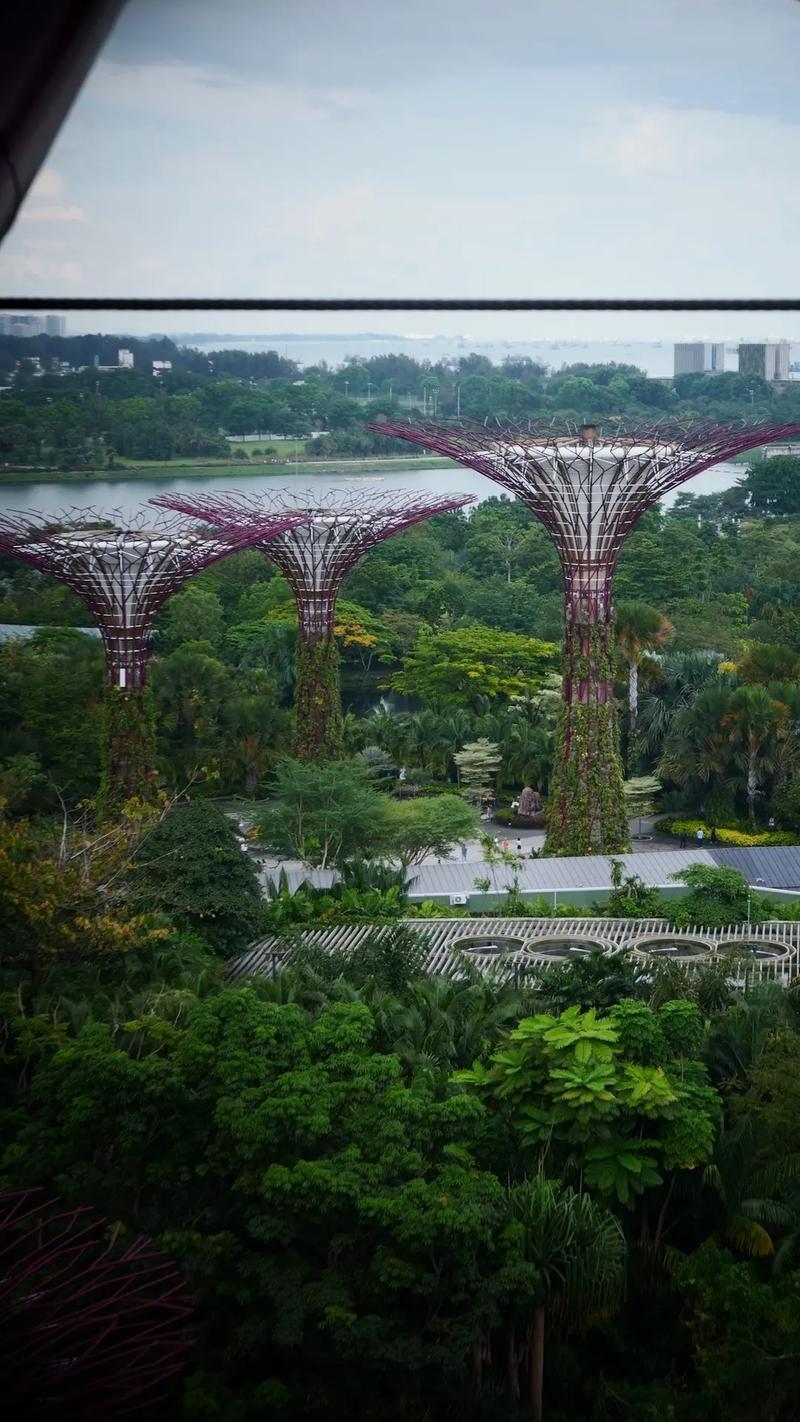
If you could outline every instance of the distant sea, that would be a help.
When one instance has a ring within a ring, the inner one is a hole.
[[[434,336],[409,333],[393,335],[373,334],[367,332],[348,335],[301,335],[278,333],[254,337],[223,335],[198,337],[187,334],[176,338],[203,349],[240,349],[253,352],[273,350],[305,367],[326,361],[329,366],[339,366],[350,357],[361,359],[384,354],[405,354],[418,361],[436,362],[444,358],[455,359],[475,352],[498,364],[507,358],[527,357],[554,370],[579,362],[592,364],[613,362],[635,366],[653,377],[667,377],[673,374],[673,342],[634,343],[600,342],[595,343],[526,341],[507,342],[472,339],[468,336]],[[725,365],[727,370],[738,370],[737,346],[732,344],[726,348]],[[800,345],[792,348],[792,359],[797,359]]]

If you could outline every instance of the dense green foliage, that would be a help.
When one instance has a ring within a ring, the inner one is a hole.
[[[197,802],[178,806],[148,833],[140,845],[133,872],[132,893],[135,901],[149,911],[165,914],[178,929],[194,932],[222,957],[244,948],[257,934],[263,922],[262,896],[254,865],[245,852],[229,819],[213,805]]]
[[[556,1422],[617,1422],[620,1416],[677,1422],[746,1422],[756,1404],[768,1422],[791,1422],[800,1401],[800,1372],[793,1342],[800,1320],[797,1238],[800,1026],[794,988],[733,994],[716,967],[691,974],[664,964],[654,977],[626,958],[594,956],[533,975],[522,988],[476,977],[442,981],[421,974],[426,949],[402,926],[333,958],[305,948],[272,980],[225,988],[207,946],[186,930],[186,908],[177,895],[150,894],[158,917],[131,918],[135,900],[166,845],[182,846],[184,882],[209,877],[218,839],[208,806],[194,805],[128,831],[103,852],[74,840],[76,872],[59,880],[41,846],[21,826],[0,827],[2,912],[28,913],[0,955],[4,1149],[0,1179],[16,1185],[47,1183],[68,1203],[86,1204],[113,1221],[120,1242],[143,1231],[179,1263],[195,1301],[196,1348],[158,1418],[355,1418],[378,1422],[423,1415],[435,1422],[544,1416]]]
[[[272,352],[217,351],[207,355],[163,340],[141,341],[127,337],[86,336],[71,338],[0,338],[0,374],[10,376],[9,388],[0,398],[0,460],[21,465],[50,464],[60,468],[103,467],[117,459],[167,461],[174,457],[203,459],[229,455],[226,436],[288,436],[308,439],[307,453],[313,457],[403,452],[402,444],[364,430],[364,420],[434,405],[440,418],[460,414],[469,419],[629,418],[649,422],[668,415],[722,421],[742,416],[790,421],[800,413],[800,393],[791,386],[778,390],[760,378],[736,374],[679,376],[673,380],[649,379],[637,368],[621,364],[575,365],[551,372],[530,360],[511,357],[498,366],[477,353],[433,364],[395,355],[354,358],[335,371],[323,365],[300,370],[295,363]],[[765,468],[756,498],[760,511],[798,513],[797,495],[793,495]],[[500,539],[487,546],[511,582],[515,541]],[[134,353],[135,369],[102,370],[102,365],[115,365],[120,342]],[[152,379],[151,360],[171,360],[173,368]],[[53,361],[69,361],[72,371],[53,370]],[[43,369],[35,376],[30,357],[40,359]],[[236,446],[243,457],[250,455],[247,445]]]

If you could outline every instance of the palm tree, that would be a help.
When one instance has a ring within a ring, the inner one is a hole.
[[[615,623],[615,632],[617,646],[628,668],[629,714],[629,728],[632,735],[635,728],[638,710],[638,672],[646,654],[654,652],[668,641],[674,630],[673,626],[655,607],[640,601],[620,603],[617,609]]]
[[[674,717],[656,772],[659,778],[691,789],[691,782],[716,790],[730,772],[732,755],[730,734],[724,722],[731,708],[732,690],[729,686],[711,685],[702,691]]]
[[[716,653],[674,653],[659,660],[660,674],[658,684],[643,700],[637,718],[638,740],[643,752],[656,757],[660,754],[676,714],[692,702],[704,688],[719,679],[718,665],[721,659]]]
[[[755,800],[763,791],[764,782],[780,765],[782,747],[789,737],[791,726],[791,715],[789,705],[775,699],[767,688],[761,685],[755,684],[737,688],[732,694],[729,709],[723,720],[733,746],[735,762],[745,771],[747,801],[751,822],[755,828]]]
[[[570,1331],[586,1327],[596,1315],[618,1308],[624,1293],[626,1266],[626,1243],[618,1220],[586,1196],[540,1176],[513,1188],[510,1193],[510,1214],[520,1262],[530,1267],[532,1315],[526,1321],[530,1398],[533,1415],[537,1422],[542,1418],[545,1329],[548,1315]],[[512,1341],[512,1389],[517,1380],[518,1355]]]

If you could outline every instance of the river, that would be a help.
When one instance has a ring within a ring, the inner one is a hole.
[[[331,490],[354,492],[360,487],[371,489],[437,495],[460,493],[472,495],[481,501],[503,492],[499,486],[470,468],[450,468],[369,472],[368,467],[353,476],[333,473],[261,475],[240,476],[233,469],[223,468],[203,476],[194,473],[176,474],[169,478],[131,480],[94,478],[63,483],[53,482],[6,484],[0,486],[0,512],[19,511],[54,513],[73,508],[88,508],[130,516],[146,506],[151,497],[172,491],[244,490],[250,493],[310,492],[312,497]],[[733,484],[747,472],[742,464],[723,463],[697,476],[685,487],[696,493],[720,492]],[[676,491],[663,501],[668,505],[676,496]]]

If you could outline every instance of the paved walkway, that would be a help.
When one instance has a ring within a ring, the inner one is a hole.
[[[510,853],[516,852],[517,842],[521,844],[520,861],[529,860],[532,848],[540,853],[545,841],[544,829],[520,830],[510,830],[490,822],[484,828],[494,839],[498,848],[502,850],[507,840]],[[653,819],[642,818],[641,823],[637,820],[631,822],[631,837],[632,851],[644,853],[666,850],[679,850],[679,841],[675,837],[655,834]],[[450,863],[486,864],[484,849],[479,839],[467,841],[467,858],[462,855],[461,846],[457,844],[445,859],[430,854],[423,859],[422,864],[428,866]],[[259,861],[268,870],[284,868],[288,871],[301,871],[306,867],[301,860],[258,855]],[[688,848],[705,847],[691,843]]]

